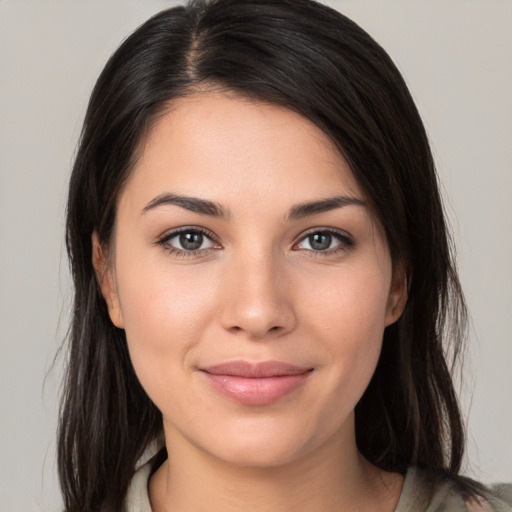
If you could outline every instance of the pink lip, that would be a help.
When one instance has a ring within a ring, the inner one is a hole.
[[[253,363],[245,361],[234,361],[200,369],[210,384],[219,393],[244,405],[267,405],[275,402],[294,391],[305,382],[312,372],[312,368],[305,368],[277,361],[269,361],[258,363]]]

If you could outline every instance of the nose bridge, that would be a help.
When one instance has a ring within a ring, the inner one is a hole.
[[[228,280],[228,297],[224,304],[222,319],[224,327],[232,332],[243,332],[250,338],[263,338],[271,333],[276,334],[287,332],[292,329],[295,324],[296,319],[283,261],[270,248],[264,249],[260,247],[254,251],[249,250],[238,254],[230,264]]]

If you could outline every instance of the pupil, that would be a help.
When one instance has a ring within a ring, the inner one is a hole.
[[[200,248],[203,242],[203,237],[202,233],[194,232],[184,232],[186,233],[181,233],[179,239],[180,239],[180,243],[183,248],[187,250],[196,250]]]
[[[311,247],[315,250],[325,250],[329,248],[332,240],[332,236],[328,234],[320,233],[316,233],[309,236],[309,240]]]

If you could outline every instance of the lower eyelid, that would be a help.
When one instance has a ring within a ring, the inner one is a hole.
[[[352,238],[346,234],[335,231],[331,229],[315,229],[303,235],[292,247],[296,247],[302,242],[311,236],[318,233],[327,234],[331,236],[338,241],[338,245],[333,248],[322,251],[315,251],[312,249],[305,249],[312,252],[319,253],[319,254],[323,253],[327,254],[340,248],[342,245],[344,249],[348,249],[354,246],[355,244]]]
[[[162,247],[167,252],[172,255],[179,257],[191,257],[204,255],[210,251],[215,250],[220,248],[220,245],[216,238],[207,230],[193,226],[184,226],[181,228],[177,228],[167,233],[160,237],[155,241],[155,245]],[[189,250],[171,245],[170,241],[181,234],[188,232],[194,232],[201,233],[209,242],[209,247],[201,248],[193,250]]]
[[[178,256],[193,256],[203,254],[209,251],[223,248],[218,241],[209,231],[198,227],[190,226],[185,226],[182,228],[178,228],[162,236],[156,240],[155,245],[162,246],[165,250]],[[330,229],[315,229],[303,235],[297,242],[293,244],[292,249],[308,251],[316,256],[329,255],[349,250],[355,246],[355,242],[349,235]],[[170,244],[169,241],[185,232],[198,232],[208,239],[210,243],[209,247],[192,250],[181,249]],[[329,234],[338,242],[334,247],[324,250],[304,249],[298,248],[298,245],[312,235],[318,233]]]

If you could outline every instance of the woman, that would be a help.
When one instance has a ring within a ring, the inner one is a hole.
[[[506,503],[482,486],[459,475],[464,445],[463,427],[444,351],[456,355],[461,347],[466,312],[452,257],[432,157],[421,120],[403,80],[386,53],[360,27],[333,10],[309,0],[215,0],[167,10],[152,18],[127,39],[108,62],[93,91],[71,180],[68,204],[67,243],[76,290],[67,377],[59,434],[59,465],[66,510],[190,511],[201,510],[460,510],[478,506],[507,511]]]

